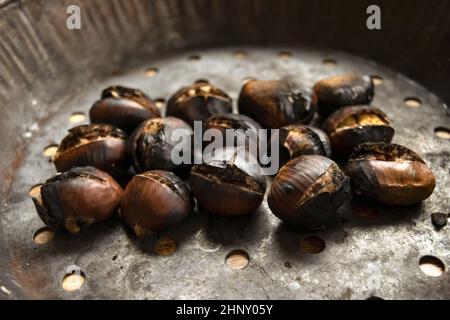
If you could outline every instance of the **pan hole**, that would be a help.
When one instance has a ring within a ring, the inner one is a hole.
[[[44,156],[49,158],[53,158],[55,155],[58,149],[58,145],[54,144],[53,144],[44,148],[43,153]]]
[[[198,84],[203,83],[208,84],[210,83],[209,80],[205,79],[199,79],[195,81],[195,84]]]
[[[249,262],[249,256],[247,252],[237,249],[239,250],[234,250],[229,253],[226,257],[225,264],[231,269],[235,270],[239,270],[243,269],[248,266]]]
[[[442,127],[438,127],[434,129],[434,132],[436,136],[442,139],[445,139],[449,140],[450,138],[450,129]]]
[[[68,267],[68,271],[64,277],[62,281],[61,286],[64,290],[68,292],[72,292],[78,290],[84,285],[86,278],[84,273],[80,268],[75,266]]]
[[[33,240],[35,244],[40,245],[44,245],[49,243],[53,240],[55,233],[53,230],[47,227],[43,227],[36,231],[33,237]]]
[[[159,99],[154,100],[155,103],[158,108],[161,109],[165,106],[165,99],[161,98],[157,98]]]
[[[169,256],[173,254],[177,251],[178,245],[176,240],[169,238],[162,238],[158,239],[153,248],[153,251],[157,254],[161,256]]]
[[[287,60],[291,59],[293,55],[292,52],[288,51],[282,51],[278,53],[279,58],[283,60]]]
[[[118,257],[118,255],[114,255],[112,258],[112,261],[116,261]]]
[[[384,81],[382,77],[378,75],[372,75],[371,77],[375,86],[380,86],[382,85]]]
[[[191,54],[188,58],[188,61],[192,61],[193,62],[201,60],[201,56],[196,54],[192,55]]]
[[[149,78],[154,77],[158,74],[159,70],[157,69],[159,68],[151,67],[147,69],[146,68],[145,75],[145,76]]]
[[[75,124],[81,123],[82,122],[86,120],[86,116],[85,113],[81,112],[73,112],[69,118],[70,123]]]
[[[422,103],[420,99],[409,97],[404,100],[405,105],[410,108],[417,108],[421,107]]]
[[[242,60],[246,58],[247,56],[247,52],[246,52],[242,50],[237,50],[239,51],[235,51],[233,55],[235,59],[240,60]]]
[[[249,81],[256,80],[256,78],[252,77],[245,77],[242,82],[243,85],[247,84]]]
[[[315,236],[305,236],[300,242],[301,249],[305,252],[311,254],[318,254],[324,251],[325,247],[325,243],[324,240],[319,237]]]
[[[443,274],[445,270],[445,266],[443,262],[438,258],[433,256],[423,256],[422,258],[421,256],[419,263],[421,271],[428,276],[433,277],[439,277]]]
[[[331,69],[336,67],[337,65],[337,61],[333,59],[327,58],[328,59],[324,59],[323,62],[322,62],[325,67]]]

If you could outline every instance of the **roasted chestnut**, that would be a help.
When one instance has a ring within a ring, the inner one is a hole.
[[[327,157],[331,157],[331,148],[330,141],[326,133],[319,129],[310,126],[298,124],[293,124],[280,128],[279,136],[278,137],[280,150],[279,148],[280,165],[284,165],[291,159],[304,155],[322,155]]]
[[[316,100],[315,95],[306,90],[300,88],[295,84],[291,82],[282,80],[250,80],[243,85],[238,102],[240,113],[248,116],[254,119],[262,126],[268,129],[280,127],[295,123],[308,123],[312,118],[316,109]]]
[[[317,82],[314,86],[313,90],[317,97],[318,113],[325,118],[333,112],[342,107],[346,106],[370,104],[374,96],[374,84],[372,78],[369,76],[365,76],[348,74],[331,77]]]
[[[434,174],[421,157],[413,151],[403,146],[397,144],[385,143],[369,143],[363,144],[357,147],[351,156],[346,168],[346,172],[351,178],[354,193],[364,198],[370,199],[385,205],[396,205],[403,206],[415,204],[429,197],[433,192],[436,183]]]
[[[308,155],[296,158],[287,163],[280,171],[274,180],[270,191],[268,195],[268,204],[272,212],[280,219],[292,225],[307,229],[319,229],[326,225],[340,207],[349,201],[351,195],[350,182],[348,178],[333,161],[323,156],[317,155]]]
[[[69,130],[69,134],[63,139],[58,148],[54,158],[54,163],[58,172],[63,172],[75,167],[92,166],[116,176],[120,175],[128,169],[129,165],[127,157],[127,135],[121,130],[109,124],[91,124],[89,125],[83,125],[75,127]]]
[[[225,92],[209,83],[201,81],[190,86],[184,87],[175,93],[169,100],[167,104],[166,115],[180,118],[193,127],[195,121],[203,121],[212,115],[232,112],[232,100]]]
[[[258,136],[259,130],[263,128],[254,120],[244,115],[227,113],[227,114],[214,115],[206,120],[203,125],[203,129],[204,131],[212,129],[214,130],[218,130],[223,138],[221,147],[241,147],[240,143],[247,145],[254,143],[258,145]],[[231,130],[236,139],[227,144],[226,138],[227,134],[226,135],[227,130]]]
[[[210,212],[225,215],[241,215],[250,214],[258,208],[263,200],[266,188],[266,184],[265,177],[261,175],[261,169],[255,157],[242,148],[226,147],[215,151],[214,155],[205,158],[203,164],[193,166],[189,179],[191,189],[200,206]]]
[[[384,112],[377,108],[369,106],[353,106],[340,108],[328,117],[323,126],[330,138],[333,152],[341,156],[347,157],[359,144],[370,142],[391,142],[394,135],[394,130],[388,117]]]
[[[101,100],[98,101],[91,107],[89,115],[92,123],[108,123],[120,128],[125,132],[130,133],[142,122],[150,118],[161,117],[161,114],[156,104],[146,95],[141,90],[118,86],[112,86],[102,91]]]
[[[129,151],[135,170],[139,173],[151,170],[160,170],[171,171],[183,175],[187,172],[189,172],[192,155],[189,155],[189,160],[178,164],[173,161],[172,153],[175,146],[181,147],[178,153],[182,159],[184,150],[192,150],[192,142],[193,132],[190,126],[180,119],[171,117],[159,118],[150,119],[144,122],[134,131],[129,140]]]
[[[114,214],[119,206],[122,193],[122,189],[118,184],[111,176],[104,172],[92,167],[75,167],[64,173],[59,174],[49,180],[44,184],[33,187],[29,193],[35,205],[38,214],[42,221],[49,227],[54,230],[65,229],[74,234],[79,232],[81,228],[88,226],[94,223],[106,220]]]
[[[187,217],[194,207],[194,201],[187,186],[181,179],[171,172],[157,170],[141,173],[136,175],[127,186],[122,197],[120,215],[126,224],[130,226],[138,237],[142,237],[174,227]]]

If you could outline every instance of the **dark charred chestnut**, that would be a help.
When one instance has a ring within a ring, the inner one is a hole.
[[[127,135],[121,130],[111,125],[105,124],[92,124],[90,125],[83,125],[75,127],[69,130],[69,134],[63,139],[59,146],[54,158],[54,163],[58,171],[63,172],[75,167],[92,166],[116,176],[120,175],[129,168],[127,157]]]
[[[316,109],[316,97],[308,91],[300,88],[295,84],[289,81],[267,80],[250,80],[243,85],[238,102],[240,113],[248,116],[256,120],[259,124],[268,129],[277,128],[295,123],[307,123],[312,119]]]
[[[358,146],[351,156],[346,168],[346,172],[351,178],[354,193],[362,197],[387,205],[395,205],[404,206],[418,203],[427,198],[432,194],[436,183],[434,174],[421,157],[413,151],[407,148],[397,144],[385,143],[368,143]]]
[[[279,137],[279,144],[280,148],[279,150],[280,164],[281,166],[285,164],[290,160],[303,155],[322,155],[327,157],[331,157],[331,146],[330,141],[326,133],[319,129],[310,126],[298,124],[294,124],[280,128]]]
[[[192,142],[193,132],[190,126],[180,119],[171,117],[159,118],[150,119],[144,122],[134,131],[129,140],[129,150],[135,170],[139,173],[151,170],[160,170],[171,171],[182,175],[190,170],[191,157],[184,163],[177,164],[173,162],[172,153],[175,146],[183,147],[184,151],[188,149],[192,150]],[[180,157],[183,156],[182,150],[179,151]],[[180,138],[175,132],[183,135]]]
[[[331,77],[317,82],[314,86],[313,90],[317,97],[318,112],[322,117],[326,117],[338,109],[345,106],[360,105],[370,104],[374,95],[374,84],[372,78],[369,76],[365,76],[348,74]]]
[[[127,186],[122,197],[120,215],[125,222],[135,233],[138,237],[142,237],[174,227],[187,217],[194,207],[194,201],[187,186],[181,179],[171,172],[156,170],[137,174]]]
[[[106,220],[114,214],[119,206],[122,193],[122,189],[118,184],[111,176],[104,172],[92,167],[77,167],[56,176],[50,179],[44,184],[33,187],[29,193],[35,205],[38,214],[42,221],[49,227],[54,230],[65,229],[74,234],[79,233],[81,228]]]
[[[258,136],[259,130],[263,128],[254,120],[244,115],[227,113],[227,114],[214,115],[206,120],[203,125],[203,129],[204,131],[212,129],[214,130],[218,130],[223,138],[223,143],[220,147],[239,147],[243,145],[248,145],[254,142],[257,146],[258,140]],[[236,138],[231,144],[227,144],[226,135],[227,130],[230,130]]]
[[[139,124],[148,119],[151,118],[161,117],[161,114],[156,104],[146,95],[140,90],[118,86],[114,86],[105,89],[102,93],[101,100],[98,101],[91,107],[89,115],[92,123],[108,123],[120,128],[127,133],[131,133]]]
[[[193,127],[195,121],[203,121],[215,114],[230,113],[232,112],[232,100],[225,92],[209,83],[203,81],[183,88],[176,92],[168,101],[167,106],[166,115],[180,118]]]
[[[320,155],[309,155],[296,158],[287,163],[280,171],[274,180],[268,196],[268,204],[273,213],[280,219],[292,225],[307,229],[318,229],[326,225],[340,207],[349,201],[351,192],[349,179],[332,160]]]
[[[266,188],[266,184],[265,177],[261,175],[261,169],[256,159],[252,154],[248,154],[241,148],[226,147],[228,148],[218,149],[213,156],[205,157],[204,163],[199,165],[193,166],[189,180],[192,191],[200,206],[210,212],[225,215],[243,215],[252,213],[258,208],[263,200]]]
[[[323,127],[329,136],[331,141],[333,152],[341,156],[347,157],[359,144],[370,142],[391,142],[395,132],[388,117],[384,112],[377,108],[369,106],[352,106],[339,109],[329,116],[325,122]]]

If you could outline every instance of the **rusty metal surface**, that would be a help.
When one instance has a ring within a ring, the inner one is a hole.
[[[182,2],[132,1],[129,7],[111,1],[122,8],[125,15],[132,15],[136,8],[154,8],[153,13],[138,14],[137,23],[126,27],[126,20],[118,22],[129,34],[137,33],[128,41],[135,44],[146,38],[135,30],[150,28],[154,21],[143,20],[144,15],[159,15],[163,30],[146,35],[156,46],[146,43],[141,50],[133,51],[138,47],[108,40],[120,34],[117,29],[104,29],[87,21],[87,34],[82,33],[65,37],[76,37],[80,45],[67,52],[60,31],[53,34],[38,34],[35,39],[51,39],[57,44],[50,53],[36,41],[31,58],[41,62],[37,66],[22,65],[19,60],[9,61],[4,54],[13,47],[13,34],[2,37],[0,97],[4,114],[0,122],[3,162],[0,167],[5,183],[1,186],[0,247],[0,299],[24,298],[107,299],[111,298],[166,299],[178,298],[311,299],[364,299],[373,295],[388,299],[450,299],[450,229],[435,230],[431,224],[430,213],[449,210],[450,141],[434,136],[434,128],[450,126],[442,101],[428,90],[400,74],[374,62],[337,51],[310,49],[292,41],[292,46],[205,48],[211,41],[208,34],[185,37],[176,22],[184,8]],[[263,79],[287,77],[310,86],[319,78],[343,72],[354,72],[381,75],[385,82],[376,89],[374,105],[379,106],[393,119],[396,130],[394,141],[410,147],[420,153],[436,174],[437,186],[432,197],[420,205],[407,208],[363,207],[358,214],[345,207],[332,226],[325,231],[313,233],[325,241],[325,250],[316,256],[301,251],[300,240],[307,234],[284,226],[270,213],[266,201],[251,217],[225,218],[197,211],[181,226],[162,235],[176,239],[179,247],[173,256],[163,257],[150,252],[157,236],[139,241],[117,220],[89,228],[77,237],[59,233],[49,245],[34,245],[33,234],[42,226],[28,197],[29,187],[55,174],[54,166],[41,154],[45,147],[60,140],[71,126],[68,119],[73,112],[86,112],[107,85],[117,84],[138,87],[154,98],[167,98],[177,89],[198,79],[208,79],[229,93],[236,102],[243,78],[250,77]],[[64,292],[61,283],[68,267],[78,265],[86,275],[86,283],[78,292]],[[419,270],[419,259],[427,254],[439,257],[448,268],[441,277],[429,277]],[[250,256],[250,264],[244,270],[230,270],[225,263],[225,258],[232,249],[244,249]],[[22,1],[23,9],[17,9],[14,2],[6,7],[23,22],[36,15],[36,7],[41,1]],[[40,23],[50,29],[65,18],[49,8],[47,17],[42,13]],[[403,101],[407,96],[422,99],[422,107],[415,109],[407,108]],[[189,15],[213,9],[195,6],[201,1],[195,1]],[[339,62],[335,68],[328,68],[321,62],[328,57]],[[148,67],[158,67],[157,76],[149,78],[144,75]],[[0,19],[0,31],[12,27],[12,20]],[[79,60],[87,44],[92,53],[84,60]],[[94,36],[102,35],[99,44],[110,43],[108,47],[95,46]],[[288,50],[293,58],[281,59],[277,53]],[[234,54],[238,50],[244,50],[248,56],[238,60]],[[92,9],[103,10],[98,1],[91,1]],[[232,43],[230,32],[221,41]],[[60,8],[70,2],[54,1]],[[199,55],[201,60],[188,60],[191,55]],[[201,30],[201,22],[188,28]],[[164,20],[168,16],[178,17]]]

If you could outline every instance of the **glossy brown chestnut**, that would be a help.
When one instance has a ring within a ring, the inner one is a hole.
[[[161,117],[161,114],[156,104],[146,95],[141,90],[118,86],[114,86],[105,89],[102,93],[101,100],[98,101],[91,107],[89,115],[92,123],[107,123],[117,127],[130,134],[139,124],[148,119],[151,118]]]
[[[365,198],[373,200],[386,205],[395,205],[404,206],[418,203],[427,198],[432,194],[436,183],[434,174],[421,157],[411,150],[398,144],[384,143],[368,143],[358,146],[351,156],[346,168],[346,172],[351,178],[354,193]]]
[[[206,120],[203,125],[203,129],[204,131],[212,129],[213,130],[218,130],[223,138],[223,143],[222,147],[240,147],[242,142],[244,145],[248,145],[251,143],[258,143],[258,136],[259,130],[263,128],[259,124],[252,119],[244,115],[227,113],[227,114],[214,115]],[[233,140],[233,142],[228,145],[226,143],[226,133],[228,129],[238,138]],[[208,142],[205,143],[207,146]]]
[[[190,86],[184,87],[175,93],[168,101],[167,106],[166,115],[180,118],[193,127],[195,121],[203,121],[215,114],[230,113],[232,112],[232,99],[222,90],[207,82],[201,81]]]
[[[130,226],[138,237],[142,237],[174,227],[187,217],[194,207],[194,201],[187,186],[181,179],[171,172],[156,170],[137,174],[127,186],[122,198],[120,214],[125,223]]]
[[[35,205],[38,214],[42,221],[49,227],[54,230],[65,229],[74,234],[80,232],[81,228],[88,226],[94,223],[106,220],[114,214],[119,206],[122,193],[122,189],[118,184],[111,176],[104,172],[92,167],[77,167],[56,176],[50,179],[44,184],[33,187],[29,193]]]
[[[246,159],[244,152],[239,148],[229,147],[216,150],[215,155],[205,159],[203,164],[193,166],[189,180],[192,191],[200,206],[210,212],[225,215],[243,215],[252,213],[258,208],[263,200],[266,188],[266,184],[265,177],[261,175],[261,170],[255,158],[250,153]]]
[[[63,139],[59,146],[54,158],[54,163],[58,172],[63,172],[75,167],[92,166],[116,176],[121,174],[128,169],[129,165],[127,158],[127,135],[121,130],[111,125],[105,124],[93,124],[89,125],[83,125],[75,127],[69,130],[69,134]]]
[[[310,126],[298,124],[294,124],[280,128],[279,137],[278,135],[280,149],[279,150],[280,165],[284,165],[290,160],[303,155],[322,155],[327,157],[331,157],[331,146],[330,141],[326,133],[319,129]]]
[[[371,77],[351,74],[345,74],[332,77],[318,81],[314,86],[313,90],[317,97],[318,112],[322,117],[326,117],[338,109],[345,106],[360,105],[370,104],[374,95],[374,84]]]
[[[388,117],[384,112],[377,108],[369,106],[353,106],[340,108],[328,117],[323,126],[330,138],[332,147],[334,153],[341,156],[346,157],[360,144],[368,142],[391,142],[395,132]]]
[[[326,225],[340,207],[349,201],[351,192],[349,179],[332,160],[320,155],[308,155],[296,158],[287,163],[280,171],[274,180],[270,191],[268,195],[268,204],[273,213],[280,219],[292,225],[307,229],[318,229]]]
[[[190,164],[175,164],[172,160],[172,151],[175,146],[186,145],[186,150],[192,146],[192,140],[193,132],[190,126],[180,119],[172,117],[166,118],[158,118],[150,119],[144,122],[134,131],[129,140],[129,151],[135,170],[139,173],[151,170],[161,170],[170,171],[183,175],[185,171],[189,172]],[[177,130],[183,131],[183,138],[181,143],[177,136],[173,133]]]
[[[316,100],[315,95],[306,90],[300,88],[295,84],[291,82],[282,80],[250,80],[243,85],[238,102],[239,108],[239,112],[252,118],[258,122],[263,127],[268,129],[280,127],[295,123],[308,123],[312,118],[316,110]]]

